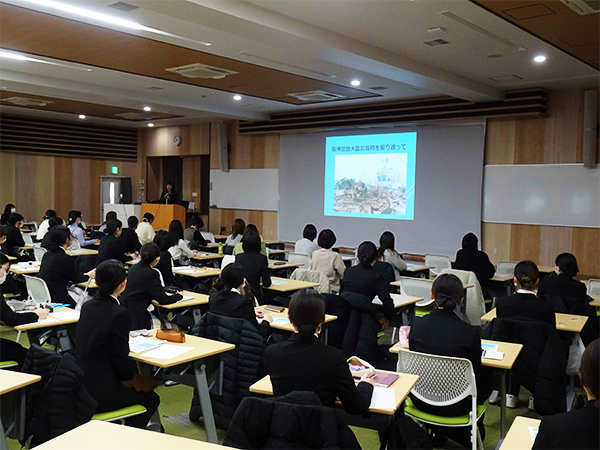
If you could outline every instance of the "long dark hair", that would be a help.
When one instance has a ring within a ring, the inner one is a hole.
[[[96,269],[96,276],[95,280],[98,287],[98,291],[97,296],[101,296],[105,297],[113,294],[113,293],[117,288],[126,278],[126,271],[122,262],[115,259],[111,259],[100,263]]]
[[[325,321],[325,304],[322,296],[313,289],[302,289],[294,294],[291,299],[289,305],[289,319],[298,331],[300,339],[305,342],[310,342],[317,329]]]
[[[235,219],[232,225],[232,238],[235,238],[239,235],[243,235],[246,225],[243,219],[240,218],[236,218],[238,219]]]
[[[179,220],[175,219],[170,222],[169,228],[169,232],[170,246],[176,246],[180,240],[184,238],[184,233],[182,224]]]
[[[260,253],[262,248],[260,237],[258,233],[250,231],[251,232],[245,233],[242,242],[242,248],[245,253]]]
[[[360,266],[367,268],[371,267],[373,262],[377,259],[377,249],[374,243],[369,241],[364,241],[359,245],[358,249],[357,254],[359,261]]]
[[[166,230],[160,230],[156,232],[153,243],[158,246],[161,252],[167,251],[171,247],[170,243],[170,239],[169,232]]]
[[[223,291],[229,291],[233,288],[239,288],[243,283],[245,275],[244,274],[244,270],[240,264],[236,263],[231,263],[226,266],[221,272],[220,279],[223,285]]]
[[[384,231],[380,237],[379,245],[380,245],[377,251],[377,260],[383,259],[384,252],[389,249],[393,253],[397,253],[395,249],[395,237],[393,233],[389,231]]]
[[[16,206],[14,204],[10,204],[10,203],[6,205],[4,210],[4,214],[10,215],[12,212],[12,208],[15,208],[16,210]]]
[[[51,252],[55,252],[64,245],[71,235],[71,231],[66,226],[60,225],[61,226],[56,226],[49,230],[48,234],[48,238],[50,243],[48,249]]]
[[[44,220],[49,219],[57,215],[57,212],[51,209],[48,209],[43,217]]]
[[[555,264],[559,267],[561,273],[566,275],[568,277],[572,278],[576,276],[579,270],[576,258],[573,254],[569,253],[562,253],[557,256],[555,260]]]
[[[478,250],[478,239],[476,235],[474,233],[470,232],[463,236],[462,241],[462,249],[465,250],[471,251]]]
[[[582,356],[580,370],[580,376],[582,385],[588,388],[588,389],[595,398],[593,405],[596,409],[600,408],[600,339],[596,339],[587,346]]]

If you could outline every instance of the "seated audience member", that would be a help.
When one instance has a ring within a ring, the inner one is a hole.
[[[36,238],[38,240],[42,240],[48,231],[50,227],[49,220],[51,217],[55,217],[57,215],[56,211],[50,209],[48,210],[47,210],[43,218],[43,220],[38,228]]]
[[[183,265],[187,263],[187,259],[190,259],[197,254],[197,250],[191,250],[183,238],[184,238],[183,227],[179,220],[171,220],[169,227],[169,234],[170,244],[169,251],[176,265]]]
[[[6,239],[2,245],[1,249],[3,253],[9,256],[18,257],[18,247],[23,247],[25,244],[20,230],[23,224],[24,217],[18,213],[12,213],[9,217],[5,228],[6,234]]]
[[[473,272],[477,278],[483,290],[484,298],[490,299],[491,295],[486,290],[487,281],[495,275],[495,268],[486,253],[478,249],[478,237],[473,233],[467,233],[462,240],[462,249],[457,252],[455,261],[452,265],[454,269],[469,271]]]
[[[74,309],[76,303],[69,293],[67,289],[70,282],[75,284],[85,282],[90,278],[95,278],[95,269],[83,275],[77,271],[74,258],[66,254],[66,249],[72,244],[71,232],[66,226],[58,226],[51,229],[48,234],[50,243],[48,250],[44,255],[40,266],[40,270],[37,276],[45,281],[51,296],[52,302],[67,304]]]
[[[209,312],[225,316],[244,319],[257,327],[258,331],[264,336],[268,336],[270,332],[270,324],[272,320],[271,314],[255,311],[253,302],[241,295],[241,291],[246,281],[244,275],[244,270],[240,264],[233,263],[226,266],[221,273],[220,278],[223,285],[223,289],[210,295],[209,302]],[[261,318],[262,322],[259,324],[256,318]]]
[[[48,317],[49,309],[36,309],[32,312],[18,313],[14,312],[6,303],[4,297],[0,291],[0,322],[11,327],[38,321],[38,319],[44,319]],[[28,350],[16,342],[8,339],[0,338],[0,361],[16,361],[21,368]],[[10,263],[6,255],[0,253],[0,286],[7,280]]]
[[[61,217],[57,216],[52,216],[48,221],[49,224],[48,231],[42,240],[41,245],[41,247],[46,249],[48,250],[50,246],[49,231],[55,227],[58,226],[64,225],[64,221]]]
[[[307,255],[312,258],[313,252],[319,249],[319,245],[314,241],[317,237],[317,231],[316,227],[312,224],[308,224],[304,227],[303,234],[303,238],[299,240],[295,243],[295,248],[293,252]]]
[[[242,242],[243,248],[243,252],[236,255],[235,260],[243,269],[245,277],[258,303],[262,305],[266,303],[261,287],[261,283],[266,288],[271,287],[271,281],[268,266],[268,261],[266,257],[260,253],[261,245],[261,240],[259,235],[254,232],[246,232]]]
[[[142,222],[137,225],[136,231],[141,245],[153,242],[156,233],[152,225],[153,220],[154,222],[154,215],[148,212],[146,212],[143,216]]]
[[[393,268],[396,281],[400,279],[400,272],[407,269],[407,265],[399,254],[395,249],[395,237],[393,233],[389,231],[385,231],[380,237],[380,245],[377,251],[377,260],[383,262],[389,263]]]
[[[364,375],[356,386],[342,351],[324,344],[316,337],[325,318],[325,304],[323,298],[312,289],[303,289],[293,295],[289,305],[289,319],[296,331],[286,342],[269,346],[266,351],[268,370],[272,383],[274,396],[284,396],[293,391],[312,391],[318,395],[323,405],[334,408],[336,397],[340,400],[345,411],[351,414],[364,414],[368,412],[374,385],[373,378]]]
[[[192,248],[197,248],[208,244],[201,232],[200,229],[204,227],[204,221],[200,218],[193,218],[190,224],[190,227],[184,230],[184,239],[189,242]]]
[[[229,246],[233,247],[240,243],[242,239],[243,233],[246,226],[245,222],[240,217],[234,220],[232,227],[232,234],[227,237],[225,244],[225,246]]]
[[[170,240],[168,230],[159,230],[154,238],[154,242],[158,247],[160,251],[160,261],[153,267],[158,270],[159,270],[162,276],[165,286],[176,286],[176,278],[172,271],[173,265],[173,260],[170,252],[168,251],[170,247]]]
[[[456,315],[455,310],[463,301],[464,292],[462,283],[459,278],[452,274],[438,275],[433,284],[431,297],[435,300],[435,309],[429,314],[423,317],[416,317],[412,320],[409,338],[409,347],[411,351],[443,356],[465,358],[471,361],[476,380],[478,393],[477,399],[479,404],[483,404],[489,395],[487,388],[487,381],[482,374],[481,352],[481,339],[478,327],[467,324]],[[445,416],[456,416],[468,414],[471,410],[471,397],[466,398],[455,404],[441,407],[430,406],[417,398],[409,394],[414,405],[423,412]],[[463,445],[467,448],[471,448],[470,437],[471,427],[464,428],[442,428],[442,434]],[[478,422],[478,427],[483,441],[486,436],[482,416]]]
[[[141,261],[129,269],[128,275],[127,286],[121,297],[125,307],[131,311],[132,319],[132,329],[152,329],[152,317],[148,309],[154,300],[163,305],[175,303],[183,298],[181,294],[168,295],[164,290],[164,284],[161,273],[156,267],[160,259],[160,252],[159,248],[156,244],[151,243],[143,245],[140,253]]]
[[[0,217],[0,224],[3,225],[8,225],[8,218],[9,218],[11,214],[13,214],[17,212],[16,207],[14,204],[8,204],[6,205],[3,213]]]
[[[118,217],[116,212],[114,211],[110,211],[106,213],[105,217],[105,221],[100,225],[99,230],[100,232],[107,233],[106,228],[109,220],[118,220]]]
[[[106,229],[107,235],[101,239],[99,249],[98,248],[97,266],[104,261],[111,259],[115,259],[123,263],[139,257],[127,255],[120,239],[122,228],[122,222],[117,219],[109,219],[106,225]]]
[[[0,291],[1,294],[12,294],[23,300],[27,299],[28,293],[25,283],[22,281],[18,281],[12,276],[7,274],[1,282]],[[0,225],[0,248],[6,240],[7,236],[6,235],[6,227]],[[4,255],[1,251],[0,255]]]
[[[329,278],[331,290],[336,293],[340,291],[340,283],[346,269],[345,265],[339,253],[333,251],[332,248],[336,241],[336,237],[333,231],[329,229],[324,229],[319,233],[317,242],[320,248],[314,251],[312,256],[310,269],[322,272]]]
[[[81,247],[88,247],[101,242],[97,239],[86,240],[84,236],[84,231],[80,225],[82,220],[82,216],[81,212],[76,210],[69,211],[68,220],[68,227],[71,233],[78,241]]]
[[[120,238],[122,242],[124,250],[128,253],[132,253],[139,252],[142,245],[139,240],[136,230],[139,222],[138,218],[135,216],[130,216],[127,221],[128,223],[128,228],[123,229]]]
[[[96,272],[97,293],[92,300],[84,303],[76,329],[76,353],[78,362],[85,374],[84,382],[88,391],[98,403],[96,413],[112,411],[137,404],[143,405],[146,409],[146,413],[125,419],[126,425],[144,429],[159,406],[160,399],[153,390],[157,383],[152,379],[138,375],[135,361],[129,357],[129,334],[132,322],[131,313],[119,303],[118,296],[127,288],[126,272],[121,262],[114,260],[106,260],[97,267]]]
[[[267,252],[266,245],[256,226],[253,224],[249,224],[245,227],[241,242],[235,245],[233,251],[233,256],[244,252],[243,246],[243,242],[244,238],[247,233],[253,233],[259,236],[261,242],[260,247],[261,245],[260,253],[267,257]]]
[[[562,253],[556,257],[555,264],[555,275],[546,277],[542,281],[539,288],[538,295],[555,295],[561,297],[587,297],[587,289],[585,284],[574,279],[579,271],[577,261],[574,255],[570,253]]]
[[[587,398],[587,403],[583,408],[564,413],[543,417],[533,446],[533,450],[564,449],[600,449],[600,340],[596,339],[587,346],[582,356],[579,377]]]
[[[377,295],[383,304],[384,316],[379,319],[382,330],[385,330],[389,322],[395,313],[393,300],[390,295],[389,282],[382,271],[373,269],[376,263],[377,253],[377,249],[374,243],[366,241],[359,245],[358,252],[359,265],[350,267],[345,271],[340,292],[351,292],[360,294],[365,296],[372,301]]]

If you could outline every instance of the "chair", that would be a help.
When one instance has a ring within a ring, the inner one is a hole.
[[[453,274],[458,277],[463,284],[469,284],[474,286],[472,288],[466,289],[466,293],[464,301],[465,305],[464,313],[459,314],[468,324],[479,326],[482,324],[481,318],[486,312],[485,305],[485,301],[481,287],[478,280],[473,272],[454,269],[443,269],[440,273],[440,275],[446,273]]]
[[[451,259],[447,256],[443,255],[425,254],[425,265],[432,266],[434,268],[429,270],[434,279],[443,269],[452,268]]]
[[[0,361],[0,369],[6,369],[18,366],[18,362],[16,361]]]
[[[34,256],[36,261],[41,262],[44,255],[47,251],[45,248],[41,247],[34,247],[33,250]]]
[[[33,240],[29,233],[22,233],[23,240],[25,244],[26,245],[33,245]]]
[[[288,256],[288,262],[293,263],[303,263],[301,264],[303,265],[298,268],[305,269],[310,269],[310,259],[309,255],[305,254],[291,252],[287,254]]]
[[[472,450],[476,450],[478,446],[483,448],[481,437],[478,432],[477,421],[486,410],[487,404],[477,406],[477,390],[475,376],[471,361],[467,359],[426,354],[400,349],[398,356],[397,372],[419,375],[419,379],[411,392],[414,397],[432,406],[442,407],[454,404],[470,396],[472,400],[470,413],[463,416],[449,417],[422,412],[407,397],[405,413],[420,423],[446,427],[471,427],[471,436]]]
[[[500,260],[497,265],[496,273],[500,275],[513,275],[515,267],[518,263],[519,262],[513,261]]]
[[[427,315],[434,309],[433,300],[431,298],[431,294],[433,282],[432,280],[410,277],[400,277],[400,287],[402,295],[421,297],[424,299],[415,304],[415,315],[421,317]]]
[[[235,256],[231,255],[224,255],[222,260],[221,261],[221,270],[225,268],[228,265],[235,262]]]
[[[588,281],[587,294],[590,296],[595,295],[593,296],[600,295],[600,279],[589,279]]]
[[[24,275],[25,280],[27,289],[29,294],[28,299],[32,299],[37,303],[48,303],[52,302],[51,296],[49,292],[48,288],[44,280],[40,278]]]
[[[144,406],[137,404],[129,406],[120,409],[108,412],[98,413],[94,414],[91,420],[95,420],[109,422],[120,422],[123,426],[126,418],[132,417],[143,414],[148,410]]]
[[[71,251],[75,251],[81,249],[81,245],[77,238],[73,238],[72,241],[71,246],[67,249]]]
[[[298,268],[291,274],[290,279],[295,280],[302,281],[319,283],[320,285],[314,289],[320,293],[331,293],[329,279],[325,273],[318,271]]]
[[[207,242],[208,243],[215,243],[216,241],[213,233],[201,231],[201,234],[203,237]]]

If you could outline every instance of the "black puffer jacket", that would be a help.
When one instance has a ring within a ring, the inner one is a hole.
[[[316,393],[303,391],[294,391],[284,397],[263,399],[257,398],[245,398],[241,403],[234,416],[224,441],[223,445],[231,447],[246,449],[357,449],[361,448],[349,427],[343,422],[334,409],[322,405]]]
[[[194,335],[223,342],[234,344],[236,349],[223,353],[223,360],[224,366],[222,395],[211,394],[212,406],[217,428],[227,430],[237,407],[244,397],[252,395],[249,391],[249,387],[264,376],[266,372],[265,345],[262,336],[254,325],[243,319],[226,317],[208,312],[202,318],[192,331]],[[197,392],[195,391],[189,416],[191,421],[198,421],[202,414]]]
[[[69,352],[60,354],[33,344],[29,351],[22,371],[42,376],[42,380],[30,389],[28,395],[26,422],[26,437],[34,435],[30,446],[34,447],[90,421],[97,407],[97,403],[84,387],[84,372],[77,364],[75,356]]]
[[[487,329],[482,333],[482,337],[489,339],[507,342],[520,343],[523,347],[513,367],[512,371],[517,377],[520,383],[528,390],[533,393],[535,409],[540,415],[551,415],[566,411],[566,385],[567,377],[566,373],[567,359],[565,348],[556,330],[552,325],[540,322],[499,318],[495,318]]]
[[[587,347],[588,344],[597,339],[599,335],[598,322],[598,318],[595,310],[589,303],[593,299],[586,297],[570,297],[547,294],[544,294],[539,297],[551,303],[556,313],[561,313],[585,316],[588,318],[580,334],[583,344]],[[570,339],[569,335],[566,339]]]

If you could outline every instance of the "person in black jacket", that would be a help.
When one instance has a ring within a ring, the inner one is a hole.
[[[20,230],[24,219],[22,215],[14,212],[7,220],[6,233],[6,239],[1,247],[3,253],[9,256],[18,257],[18,247],[23,247],[25,244]]]
[[[159,230],[154,237],[154,242],[158,247],[160,251],[160,259],[158,263],[155,267],[155,269],[159,270],[162,276],[165,286],[177,286],[176,278],[172,271],[173,265],[172,257],[169,251],[171,241],[167,230]]]
[[[160,198],[159,203],[174,204],[179,204],[179,198],[178,193],[174,190],[174,186],[173,182],[169,181],[166,186],[162,193]]]
[[[454,269],[469,271],[473,272],[477,278],[482,288],[485,300],[493,298],[486,289],[488,286],[488,280],[495,276],[495,268],[486,253],[478,249],[478,237],[473,233],[467,233],[462,239],[462,249],[457,252],[455,261],[452,265]]]
[[[562,449],[600,449],[600,340],[597,339],[588,345],[583,354],[579,373],[582,386],[587,396],[588,402],[583,408],[564,413],[543,417],[538,433],[533,446],[533,450]]]
[[[570,253],[562,253],[556,257],[555,264],[555,275],[544,278],[541,283],[538,293],[539,296],[546,295],[553,295],[561,297],[582,298],[587,297],[587,290],[584,284],[574,279],[579,271],[577,261],[574,255]]]
[[[129,269],[127,287],[123,293],[122,298],[124,306],[131,311],[132,319],[132,329],[152,329],[152,317],[148,309],[153,299],[159,303],[164,305],[174,303],[184,298],[178,293],[171,295],[164,292],[164,285],[161,274],[155,267],[160,259],[160,251],[157,245],[152,243],[148,243],[143,245],[140,252],[141,257],[141,261]]]
[[[66,254],[66,250],[72,243],[71,233],[66,226],[58,226],[51,229],[49,236],[50,245],[48,250],[43,256],[39,272],[37,276],[45,281],[51,296],[53,302],[67,304],[74,309],[76,302],[69,294],[67,289],[70,282],[74,284],[85,282],[90,278],[95,278],[95,269],[83,275],[77,271],[75,265],[75,258]]]
[[[37,309],[32,312],[22,313],[15,313],[6,303],[2,294],[0,292],[0,322],[8,326],[14,327],[15,326],[38,321],[38,319],[44,319],[48,317],[49,309]],[[28,350],[16,342],[6,339],[0,339],[0,361],[16,361],[21,368]],[[0,286],[4,283],[7,278],[10,263],[6,255],[0,253]]]
[[[393,300],[390,295],[389,282],[386,278],[386,274],[384,270],[376,270],[374,267],[377,262],[377,249],[374,243],[365,240],[358,248],[357,255],[360,263],[356,266],[347,268],[342,279],[341,292],[352,292],[364,295],[372,301],[376,295],[382,301],[384,310],[383,315],[379,320],[383,332],[386,328],[395,313]]]
[[[260,333],[265,337],[270,334],[270,324],[273,320],[270,314],[256,311],[251,301],[244,297],[240,293],[243,288],[246,281],[244,277],[244,270],[240,264],[233,263],[226,266],[221,273],[220,278],[223,285],[223,289],[210,295],[209,302],[209,312],[230,317],[243,319],[255,325]],[[257,318],[261,318],[262,322],[258,325]]]
[[[108,412],[136,404],[141,404],[147,409],[146,413],[124,420],[127,425],[141,428],[145,428],[158,407],[160,400],[157,394],[153,392],[154,386],[151,379],[137,375],[135,362],[129,356],[129,333],[132,321],[130,311],[120,305],[118,297],[125,289],[127,283],[125,270],[121,262],[114,260],[106,260],[96,268],[97,295],[83,305],[76,329],[77,359],[85,374],[85,385],[89,392],[98,402],[97,413]]]
[[[120,237],[124,251],[127,253],[132,253],[139,252],[141,248],[141,244],[139,241],[136,229],[139,222],[138,218],[135,216],[130,216],[127,220],[128,224],[128,228],[123,229]]]
[[[271,280],[268,267],[268,262],[267,257],[261,254],[261,239],[259,234],[254,232],[248,232],[244,237],[242,244],[244,252],[236,255],[235,262],[239,264],[243,268],[246,279],[258,303],[262,305],[266,303],[261,286],[261,280],[263,287],[268,288],[271,284]]]
[[[273,396],[283,396],[295,391],[312,391],[318,395],[323,405],[333,407],[338,397],[343,407],[348,414],[364,414],[368,412],[374,385],[372,377],[364,375],[356,386],[343,353],[338,349],[327,346],[319,341],[316,335],[325,318],[325,304],[323,298],[312,289],[303,289],[293,295],[289,305],[289,320],[297,331],[285,342],[270,346],[266,351],[267,365],[273,388]]]
[[[107,235],[101,239],[96,262],[97,266],[103,262],[110,259],[115,259],[121,261],[122,263],[136,259],[140,259],[136,256],[131,256],[127,255],[120,238],[122,230],[122,222],[117,219],[111,219],[107,221],[106,227]]]
[[[57,216],[54,216],[49,219],[48,218],[49,227],[48,231],[43,238],[41,243],[41,247],[46,249],[48,251],[51,245],[49,231],[55,227],[58,226],[64,225],[64,221],[61,217]]]

